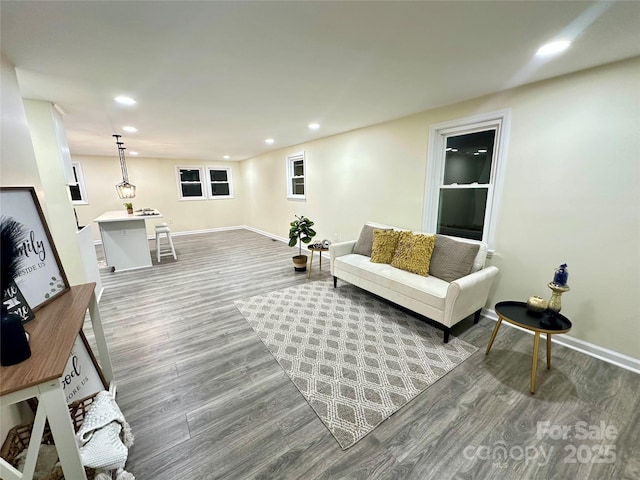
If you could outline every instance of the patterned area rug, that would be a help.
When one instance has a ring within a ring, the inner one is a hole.
[[[442,342],[442,332],[419,320],[351,285],[342,285],[335,290],[331,280],[310,283],[236,301],[236,306],[344,450],[349,448],[404,405],[475,352],[477,348],[454,337],[447,345]]]

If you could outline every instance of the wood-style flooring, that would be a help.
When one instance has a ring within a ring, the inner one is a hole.
[[[285,244],[243,229],[223,232],[174,237],[178,260],[166,257],[149,269],[101,274],[105,289],[100,306],[117,382],[117,401],[135,434],[126,469],[139,480],[256,479],[640,479],[640,375],[554,344],[551,370],[545,370],[545,342],[541,342],[537,393],[530,395],[529,388],[533,336],[503,325],[488,357],[484,352],[495,322],[483,317],[477,326],[470,317],[451,332],[478,347],[479,351],[412,401],[350,449],[343,451],[237,310],[233,300],[329,277],[328,260],[320,273],[316,261],[309,281],[304,273],[295,273],[290,258],[296,252]]]

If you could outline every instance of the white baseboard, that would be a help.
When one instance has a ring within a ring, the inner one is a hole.
[[[213,233],[217,232],[234,230],[238,230],[246,228],[245,226],[238,226],[221,227],[206,229],[198,230],[194,230],[178,232],[171,232],[171,236],[180,236],[193,235],[207,233]],[[155,235],[151,235],[147,237],[150,239],[155,239]]]
[[[640,360],[620,353],[576,338],[565,334],[556,334],[551,336],[552,342],[566,347],[631,371],[640,374]],[[498,318],[494,310],[483,308],[482,312],[482,316],[497,322]],[[504,321],[501,325],[506,325],[533,335],[532,331],[520,327]]]
[[[288,244],[289,240],[288,238],[277,236],[267,232],[246,225],[242,228],[253,232]],[[329,257],[326,252],[321,252],[322,257],[328,259]],[[309,252],[307,245],[303,245],[302,248],[304,251]],[[297,246],[294,248],[298,248]]]
[[[245,226],[241,225],[239,226],[219,227],[215,228],[177,232],[171,232],[171,236],[182,236],[216,232],[234,230],[238,230],[248,228]],[[146,235],[148,240],[155,240],[155,234]],[[102,243],[101,239],[93,241],[94,245],[101,245]]]
[[[276,240],[283,242],[288,244],[288,238],[277,236],[267,232],[245,225],[242,228]]]

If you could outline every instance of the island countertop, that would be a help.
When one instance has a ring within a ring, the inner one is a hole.
[[[162,214],[156,210],[152,210],[151,213],[142,211],[138,211],[133,214],[129,214],[124,210],[119,210],[115,211],[109,211],[105,212],[94,220],[96,223],[107,222],[132,221],[135,220],[143,220],[147,218],[163,218]]]
[[[98,224],[104,252],[106,263],[116,271],[128,270],[152,266],[149,241],[147,230],[147,221],[162,218],[161,214],[156,210],[143,209],[129,215],[126,210],[106,211],[94,220]]]

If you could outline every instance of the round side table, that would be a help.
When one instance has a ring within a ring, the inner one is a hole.
[[[329,249],[324,247],[321,247],[309,246],[308,249],[311,253],[307,275],[307,278],[310,278],[313,261],[314,252],[319,252],[319,258],[320,256],[319,265],[319,269],[321,272],[322,264],[322,252],[329,251]]]
[[[551,369],[551,334],[567,333],[572,327],[571,321],[566,317],[559,313],[555,314],[554,320],[550,322],[546,312],[538,313],[529,310],[525,302],[513,301],[505,301],[495,304],[495,311],[498,316],[498,320],[492,334],[485,353],[488,354],[491,348],[503,320],[520,327],[534,332],[534,339],[532,365],[530,387],[530,392],[534,395],[536,387],[537,365],[540,336],[541,333],[545,333],[547,346],[546,352],[547,356],[547,369]]]

